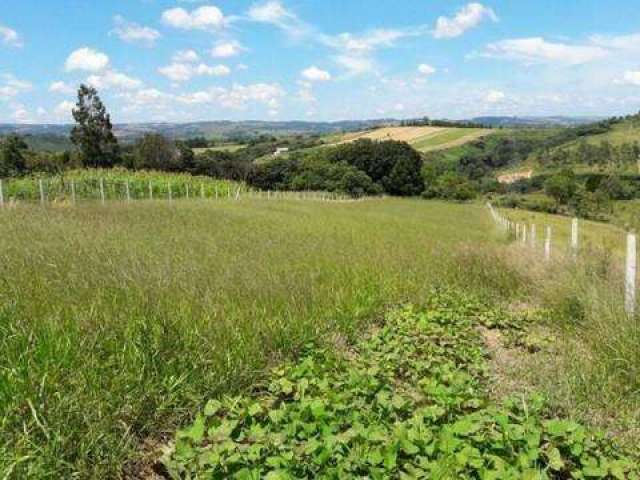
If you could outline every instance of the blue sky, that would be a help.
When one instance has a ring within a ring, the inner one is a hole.
[[[478,2],[431,0],[216,0],[21,0],[0,11],[0,123],[68,123],[78,84],[84,82],[96,86],[117,122],[265,119],[269,120],[330,120],[428,116],[442,118],[465,118],[482,115],[610,115],[640,111],[640,0],[575,0],[489,0]]]

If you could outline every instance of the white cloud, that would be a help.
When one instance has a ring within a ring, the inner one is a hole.
[[[591,43],[598,46],[611,49],[619,50],[640,51],[640,33],[632,33],[634,34],[613,36],[609,35],[594,35],[590,37]]]
[[[286,9],[279,0],[268,0],[260,3],[256,3],[251,6],[247,14],[248,18],[255,22],[272,24],[280,28],[292,36],[301,36],[312,32],[312,28],[303,22],[292,12]]]
[[[112,32],[122,40],[129,43],[138,43],[147,46],[153,46],[155,43],[161,36],[160,32],[152,28],[140,25],[136,23],[127,21],[119,15],[114,17],[115,27]]]
[[[576,65],[588,63],[603,58],[608,54],[607,50],[598,46],[588,45],[575,45],[549,42],[540,37],[532,37],[530,38],[509,39],[493,43],[488,45],[483,56],[520,61],[527,64],[552,63],[570,65]]]
[[[235,41],[220,41],[211,49],[210,53],[212,57],[217,58],[228,58],[236,56],[246,49],[239,42]]]
[[[232,88],[220,94],[218,99],[222,106],[233,108],[242,108],[248,103],[254,102],[266,105],[273,109],[277,108],[280,99],[285,96],[284,90],[277,84],[256,83],[248,85],[234,84]]]
[[[227,66],[223,65],[210,66],[203,63],[196,64],[181,63],[175,62],[159,69],[159,73],[174,82],[185,82],[196,76],[224,76],[228,75],[232,72]]]
[[[10,46],[15,47],[22,47],[23,43],[21,38],[19,34],[14,30],[6,26],[0,25],[0,43]]]
[[[351,33],[342,33],[334,36],[324,35],[319,35],[320,41],[326,45],[350,54],[366,54],[383,47],[393,47],[397,40],[410,36],[419,35],[420,29],[408,31],[388,29],[376,29],[360,35],[356,35]]]
[[[426,64],[420,64],[418,67],[418,72],[424,76],[428,76],[434,74],[436,71],[436,69],[430,65]]]
[[[0,77],[0,100],[6,100],[17,96],[32,89],[32,84],[27,81],[20,80],[11,74],[2,74]]]
[[[447,38],[454,38],[460,36],[468,30],[477,26],[485,19],[489,19],[496,22],[499,19],[493,10],[477,2],[473,2],[468,4],[459,10],[453,18],[443,16],[438,18],[433,34],[434,38],[440,39]]]
[[[332,78],[331,74],[328,71],[322,70],[315,66],[311,66],[301,72],[301,76],[307,80],[313,82],[323,82],[330,81]]]
[[[490,90],[485,97],[485,101],[493,104],[495,103],[499,103],[505,100],[506,96],[504,92],[496,90]]]
[[[173,62],[178,63],[197,63],[200,59],[199,55],[194,50],[188,49],[190,50],[184,50],[176,52],[172,58]]]
[[[339,55],[333,58],[337,63],[343,67],[352,75],[359,75],[373,71],[375,68],[375,62],[370,58],[365,56],[343,55]]]
[[[221,10],[215,6],[202,6],[190,12],[182,8],[175,8],[167,10],[162,14],[162,20],[165,24],[175,28],[189,30],[218,30],[224,27],[225,23],[225,19]]]
[[[627,71],[623,76],[622,80],[618,83],[629,85],[636,86],[640,87],[640,71]]]
[[[87,47],[83,47],[72,52],[67,59],[65,65],[65,69],[68,71],[81,70],[95,72],[105,69],[109,64],[109,57],[103,53]]]
[[[54,115],[60,119],[66,120],[70,120],[71,118],[72,111],[76,106],[73,102],[69,101],[63,101],[56,106],[54,110]]]
[[[87,79],[87,83],[99,89],[133,90],[141,88],[143,84],[141,80],[134,78],[122,73],[113,70],[109,70],[100,74],[92,75]]]
[[[55,81],[50,84],[48,91],[54,93],[58,93],[66,95],[70,95],[75,93],[75,88],[68,84],[63,81]]]

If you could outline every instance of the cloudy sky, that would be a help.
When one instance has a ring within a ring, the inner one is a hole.
[[[485,0],[469,3],[446,0],[213,0],[20,0],[10,0],[11,8],[0,9],[0,123],[68,123],[77,87],[82,81],[97,87],[117,122],[218,120],[222,119],[325,120],[427,116],[443,118],[466,118],[479,115],[611,115],[640,111],[640,0]]]

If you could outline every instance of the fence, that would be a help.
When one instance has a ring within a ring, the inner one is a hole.
[[[38,203],[42,206],[52,203],[67,203],[74,205],[81,201],[98,201],[103,204],[115,200],[129,202],[137,200],[162,200],[170,202],[177,200],[203,200],[207,199],[224,200],[240,200],[246,198],[273,200],[307,200],[341,202],[351,202],[359,199],[332,192],[302,191],[291,192],[279,191],[264,191],[247,188],[244,184],[220,183],[179,183],[151,181],[116,181],[101,178],[81,181],[74,180],[49,182],[41,179],[28,183],[20,182],[19,186],[9,186],[0,179],[0,208],[7,206],[14,206],[19,203]]]
[[[625,309],[628,315],[635,316],[637,308],[637,237],[635,233],[628,232],[626,254],[624,287]],[[538,245],[536,239],[536,225],[515,222],[501,215],[491,204],[486,204],[496,224],[503,230],[515,235],[516,240],[535,249]],[[569,244],[570,255],[576,260],[580,245],[580,224],[578,219],[574,218],[571,222],[570,245]],[[553,232],[552,227],[546,226],[543,255],[546,261],[550,261],[552,257],[552,238]],[[529,236],[527,241],[527,231]]]

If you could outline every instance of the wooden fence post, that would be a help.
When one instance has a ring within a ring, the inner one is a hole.
[[[523,224],[522,233],[522,242],[525,246],[527,243],[527,225],[525,224]]]
[[[130,202],[131,200],[130,187],[128,179],[126,182],[125,188],[126,186],[126,196],[127,202]]]
[[[173,198],[172,197],[172,187],[170,182],[168,182],[168,198],[169,202],[172,202]]]
[[[636,287],[637,265],[637,239],[636,234],[629,233],[627,237],[626,277],[625,286],[625,307],[626,311],[629,316],[634,316],[636,307]]]
[[[204,185],[205,184],[201,183],[200,188],[201,199],[204,199],[205,197]]]
[[[149,191],[149,199],[152,200],[153,200],[153,187],[151,182],[150,180],[148,185]]]
[[[186,199],[189,199],[190,195],[190,193],[189,184],[186,184]]]
[[[2,179],[0,179],[0,208],[4,207],[4,196]]]
[[[71,180],[71,186],[72,204],[75,205],[76,203],[76,194],[75,181],[73,180]]]

